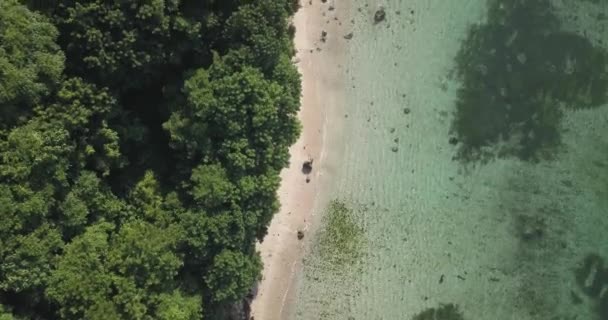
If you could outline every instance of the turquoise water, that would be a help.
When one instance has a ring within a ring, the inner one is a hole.
[[[603,261],[608,258],[608,106],[606,97],[608,84],[608,0],[514,1],[461,0],[457,1],[423,0],[353,1],[351,11],[353,38],[349,43],[345,115],[341,121],[341,154],[329,154],[333,162],[341,164],[325,197],[344,202],[362,233],[356,260],[336,266],[323,259],[319,245],[328,220],[319,221],[317,237],[310,242],[298,285],[298,297],[292,319],[459,319],[432,315],[433,309],[452,304],[465,319],[608,319],[608,267]],[[376,8],[386,8],[386,20],[374,25],[373,18]]]

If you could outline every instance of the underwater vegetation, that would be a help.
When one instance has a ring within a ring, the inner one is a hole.
[[[436,308],[429,308],[414,316],[411,320],[465,320],[462,314],[459,310],[458,306],[452,303],[447,304],[442,304]]]
[[[328,205],[322,221],[322,229],[319,233],[318,241],[315,249],[318,250],[321,260],[327,262],[329,269],[339,270],[350,265],[355,264],[362,255],[365,243],[365,233],[356,216],[356,211],[349,205],[345,202],[338,200],[332,200]]]
[[[462,85],[457,94],[455,115],[451,129],[461,143],[457,158],[462,161],[485,161],[500,157],[516,157],[525,161],[536,161],[551,157],[551,153],[560,143],[560,122],[566,110],[577,108],[594,108],[607,103],[608,77],[607,67],[608,55],[604,50],[595,46],[583,36],[562,30],[550,1],[546,0],[529,1],[521,0],[496,0],[490,2],[487,22],[472,26],[456,57],[456,74]]]

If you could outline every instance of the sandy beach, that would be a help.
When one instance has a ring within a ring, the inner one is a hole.
[[[334,125],[331,120],[336,115],[343,92],[344,84],[340,64],[343,60],[347,42],[341,21],[349,14],[344,4],[304,0],[293,21],[296,28],[295,43],[297,53],[295,61],[302,76],[302,96],[299,117],[303,128],[299,139],[290,149],[290,166],[281,172],[282,183],[278,192],[281,205],[280,211],[274,216],[265,239],[258,246],[264,265],[263,276],[251,307],[251,315],[256,319],[271,320],[289,318],[290,306],[295,294],[294,285],[301,262],[306,242],[311,236],[310,232],[315,206],[319,198],[323,182],[330,174],[325,162],[327,143],[325,137],[328,125]],[[310,181],[306,181],[306,176],[302,171],[302,164],[309,159],[314,159],[312,171],[309,175]],[[304,231],[304,239],[298,240],[297,231]]]

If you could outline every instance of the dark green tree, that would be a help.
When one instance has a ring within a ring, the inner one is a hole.
[[[183,62],[184,56],[188,50],[200,43],[199,35],[200,23],[184,15],[180,10],[183,1],[179,0],[162,1],[146,0],[135,3],[118,0],[107,1],[101,0],[88,1],[60,0],[55,8],[50,11],[61,33],[61,43],[69,60],[75,62],[68,65],[68,70],[95,82],[114,87],[139,87],[163,75],[171,67],[179,67]]]

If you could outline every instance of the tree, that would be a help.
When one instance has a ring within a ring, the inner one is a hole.
[[[200,320],[202,316],[201,296],[187,296],[178,291],[174,291],[173,293],[167,294],[161,294],[159,297],[159,303],[157,307],[157,316],[159,320]]]
[[[180,257],[174,253],[176,245],[181,238],[179,229],[174,227],[160,228],[146,222],[135,220],[125,224],[117,232],[112,224],[103,222],[89,227],[82,235],[77,237],[68,245],[55,270],[51,276],[47,291],[47,295],[61,306],[60,313],[66,319],[94,318],[102,319],[104,314],[116,319],[148,319],[158,313],[166,312],[166,303],[170,297],[190,308],[184,312],[187,320],[200,312],[200,301],[198,308],[192,307],[192,298],[186,298],[177,293],[174,279],[182,262]]]
[[[213,165],[200,165],[193,170],[191,178],[192,186],[191,194],[195,203],[202,205],[205,208],[212,208],[232,200],[232,195],[234,192],[234,187],[228,179],[226,171],[219,165],[215,164]]]
[[[178,270],[182,263],[181,258],[175,252],[176,247],[181,238],[181,231],[177,226],[173,225],[166,228],[157,227],[150,223],[134,220],[123,225],[117,235],[113,237],[111,248],[108,254],[108,263],[115,272],[123,276],[132,278],[139,287],[149,289],[162,289],[170,286],[172,280],[177,274]]]
[[[262,0],[254,4],[252,3],[241,5],[236,12],[232,14],[226,23],[226,28],[224,34],[227,42],[231,44],[231,48],[237,48],[244,46],[249,49],[253,57],[252,65],[260,66],[264,72],[271,71],[277,63],[282,53],[289,52],[292,48],[291,40],[287,32],[287,18],[291,10],[289,5],[282,1]]]
[[[68,158],[74,147],[70,142],[68,132],[59,126],[48,125],[35,121],[30,121],[25,125],[15,128],[8,133],[6,139],[0,140],[0,148],[2,152],[0,160],[0,176],[4,181],[23,182],[27,181],[39,186],[46,184],[50,180],[58,184],[65,184],[67,180],[67,171],[70,164]]]
[[[50,278],[46,293],[49,298],[59,304],[62,318],[67,319],[78,319],[83,317],[89,309],[106,302],[106,298],[112,291],[111,287],[113,280],[111,275],[106,269],[104,262],[104,257],[109,249],[109,236],[108,231],[112,230],[112,225],[108,223],[102,223],[88,227],[86,231],[67,245],[63,254]]]
[[[13,126],[27,118],[33,106],[39,103],[53,91],[60,82],[64,66],[64,56],[59,47],[55,42],[58,35],[56,28],[44,17],[39,14],[32,12],[15,0],[0,1],[0,71],[0,120],[0,129]]]
[[[64,237],[70,239],[75,235],[80,234],[84,231],[87,226],[100,221],[109,221],[117,223],[131,219],[134,214],[134,209],[128,203],[114,195],[111,191],[94,172],[83,170],[78,177],[75,178],[68,193],[58,207],[58,213],[57,218],[58,222],[62,227]]]
[[[179,0],[158,1],[146,0],[135,3],[118,0],[106,1],[100,0],[88,1],[60,0],[52,15],[62,35],[61,43],[69,60],[74,62],[67,67],[70,72],[98,83],[114,87],[140,87],[151,80],[156,79],[168,71],[169,66],[180,66],[186,52],[200,43],[199,36],[200,23],[190,19],[179,11],[183,1]]]
[[[279,84],[265,79],[263,75],[258,69],[244,65],[237,69],[225,64],[223,59],[217,56],[209,70],[199,69],[185,82],[184,89],[186,100],[184,105],[176,107],[171,116],[164,126],[170,133],[174,147],[185,152],[188,158],[200,159],[204,156],[222,163],[234,177],[250,172],[263,172],[269,169],[279,169],[286,165],[288,160],[288,146],[295,141],[299,127],[293,108],[285,110],[281,108],[281,97],[285,92]],[[292,131],[283,131],[287,127]]]
[[[237,251],[225,250],[215,257],[210,271],[206,278],[206,283],[213,293],[213,300],[217,302],[226,301],[235,301],[244,296],[259,278],[262,265],[259,255],[246,255]]]
[[[89,84],[78,78],[65,80],[57,94],[53,105],[36,107],[36,114],[41,125],[52,124],[67,130],[76,147],[75,153],[77,169],[81,169],[87,166],[100,172],[104,175],[108,175],[111,169],[123,167],[125,161],[121,156],[118,133],[108,125],[113,115],[117,111],[116,101],[107,90],[99,90],[95,85]]]
[[[160,185],[152,171],[147,171],[144,176],[135,186],[130,196],[130,202],[134,207],[137,212],[137,216],[147,221],[159,226],[165,227],[173,223],[175,218],[170,214],[165,206],[165,200],[163,196],[160,192]],[[175,204],[181,209],[181,203]]]
[[[10,239],[3,240],[3,249],[6,253],[2,259],[0,266],[0,272],[3,276],[3,280],[0,284],[0,288],[16,292],[20,292],[30,289],[35,289],[43,287],[46,283],[56,259],[62,248],[63,244],[59,230],[47,224],[43,224],[32,232],[24,235],[17,235]]]
[[[0,304],[0,320],[16,320],[16,319],[11,313],[6,310],[4,306]]]

